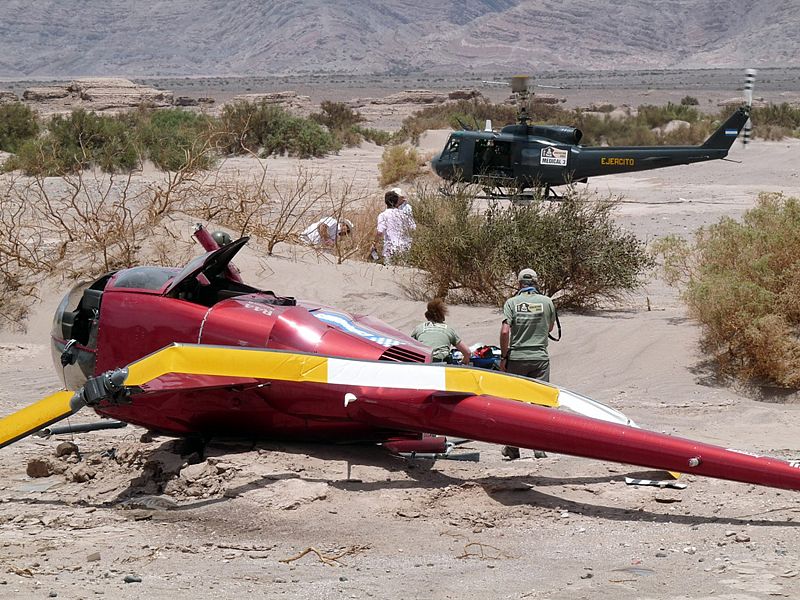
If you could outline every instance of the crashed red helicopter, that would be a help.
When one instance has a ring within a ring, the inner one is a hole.
[[[797,464],[643,430],[617,411],[578,394],[534,380],[476,367],[431,365],[430,350],[373,317],[352,315],[245,285],[231,261],[248,240],[244,237],[221,247],[200,226],[194,234],[208,251],[181,268],[135,267],[106,274],[89,285],[75,287],[63,300],[55,315],[51,342],[56,366],[64,369],[67,390],[58,392],[0,420],[0,448],[89,406],[101,415],[174,436],[227,436],[298,440],[383,442],[398,451],[440,452],[447,447],[447,435],[789,489],[800,490],[800,469]]]

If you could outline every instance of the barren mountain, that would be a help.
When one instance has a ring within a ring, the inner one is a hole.
[[[663,0],[656,4],[627,0],[598,0],[589,4],[578,0],[446,0],[430,3],[401,0],[374,2],[367,0],[242,0],[224,3],[211,0],[124,2],[117,0],[4,0],[0,5],[0,78],[96,75],[256,75],[308,73],[399,74],[409,73],[508,72],[516,70],[685,68],[800,65],[800,4],[795,0]]]

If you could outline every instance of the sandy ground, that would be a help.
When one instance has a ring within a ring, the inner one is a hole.
[[[557,455],[536,461],[528,450],[518,462],[503,462],[498,447],[471,442],[458,453],[480,452],[480,461],[406,462],[375,447],[216,442],[200,462],[169,438],[141,441],[143,430],[132,428],[49,439],[30,437],[0,452],[0,597],[7,598],[446,598],[561,598],[578,599],[721,598],[732,600],[800,597],[800,507],[795,493],[689,476],[684,490],[626,486],[623,477],[661,477],[640,468]],[[733,387],[717,383],[698,348],[699,331],[672,290],[656,279],[624,304],[590,314],[563,314],[564,340],[552,346],[552,381],[622,410],[645,428],[782,457],[799,456],[800,403],[757,402]],[[670,232],[686,234],[725,215],[738,216],[753,204],[759,191],[780,191],[800,197],[800,142],[757,142],[730,155],[743,163],[721,162],[597,179],[588,184],[599,194],[623,194],[618,220],[648,240]],[[250,284],[372,315],[408,332],[421,319],[425,304],[407,299],[400,285],[409,277],[403,269],[353,262],[337,265],[285,249],[282,256],[263,258],[248,250],[239,265]],[[0,334],[0,413],[10,413],[60,386],[51,365],[47,336],[52,312],[62,291],[46,290],[26,335]],[[501,318],[496,308],[453,306],[449,320],[469,343],[496,343]],[[381,149],[366,145],[314,164],[374,185]],[[65,472],[38,479],[26,476],[28,461],[48,458]],[[55,459],[56,445],[69,438],[78,445],[83,460]],[[285,159],[269,160],[271,173],[292,173],[298,163]],[[325,562],[313,552],[291,561],[309,547],[337,560]],[[433,135],[422,143],[438,149],[438,138]],[[73,423],[95,418],[83,413]]]

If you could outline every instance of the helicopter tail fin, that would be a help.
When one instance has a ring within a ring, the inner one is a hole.
[[[749,119],[749,107],[743,105],[734,113],[703,143],[701,147],[706,149],[729,150]]]

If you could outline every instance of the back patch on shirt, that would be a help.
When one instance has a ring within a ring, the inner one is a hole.
[[[544,312],[544,305],[541,303],[521,302],[516,305],[517,312],[521,313],[536,314],[540,314]]]

